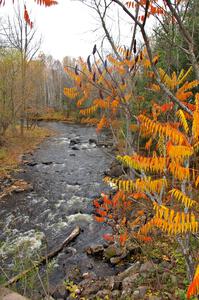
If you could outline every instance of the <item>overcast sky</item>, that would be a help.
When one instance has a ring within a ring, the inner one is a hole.
[[[58,0],[58,5],[46,8],[42,6],[36,5],[34,0],[26,0],[26,5],[30,15],[30,18],[38,29],[43,38],[43,41],[41,49],[45,54],[51,54],[56,59],[62,60],[65,56],[77,57],[81,56],[85,58],[92,53],[93,47],[97,40],[98,46],[101,46],[101,42],[103,39],[103,31],[98,19],[94,10],[88,7],[77,0]],[[117,38],[119,32],[119,39],[114,41],[121,46],[130,46],[133,30],[133,24],[125,13],[120,10],[113,4],[109,13],[108,17],[106,20],[108,29],[110,30],[111,35]],[[12,16],[14,10],[13,7],[13,0],[6,0],[6,4],[4,7],[0,6],[0,17],[7,15]],[[103,46],[106,49],[111,48],[107,41]],[[150,20],[146,27],[150,29]],[[113,25],[112,20],[116,20],[115,25]],[[20,4],[24,2],[22,0],[18,0]],[[136,37],[139,39],[139,32]],[[15,0],[15,5],[17,5],[17,0]],[[119,25],[120,30],[117,29]]]
[[[28,10],[31,11],[30,15],[33,20],[35,19],[37,26],[43,37],[42,51],[47,54],[51,54],[54,58],[62,60],[64,56],[70,56],[75,57],[82,56],[86,57],[90,54],[98,34],[92,31],[97,27],[97,22],[95,19],[93,11],[78,1],[62,0],[58,0],[59,4],[51,7],[46,8],[36,5],[33,0],[26,1]],[[12,15],[13,9],[12,0],[6,0],[6,4],[5,7],[0,7],[0,16]]]

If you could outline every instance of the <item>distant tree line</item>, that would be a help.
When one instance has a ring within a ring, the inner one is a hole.
[[[20,125],[21,136],[23,135],[25,126],[30,130],[35,118],[50,108],[54,110],[60,110],[68,112],[72,107],[72,103],[66,101],[67,99],[63,92],[65,84],[71,80],[64,71],[64,65],[75,65],[75,60],[69,57],[65,57],[62,64],[59,60],[55,60],[51,55],[46,55],[40,52],[41,38],[38,33],[36,27],[31,28],[24,19],[23,14],[23,9],[19,5],[14,14],[14,17],[2,18],[0,21],[0,135],[4,137],[8,128],[12,128],[13,132],[16,130],[16,126]]]

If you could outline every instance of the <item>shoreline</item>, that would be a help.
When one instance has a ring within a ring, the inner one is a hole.
[[[37,127],[31,130],[24,129],[24,136],[20,136],[18,129],[18,127],[14,136],[9,130],[5,137],[5,142],[0,148],[0,180],[10,177],[11,173],[16,172],[20,166],[22,162],[22,158],[25,154],[33,152],[41,142],[50,137],[56,134],[55,132],[46,127],[41,127],[37,126]]]

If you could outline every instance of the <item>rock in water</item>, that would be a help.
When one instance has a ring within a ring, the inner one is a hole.
[[[74,138],[76,139],[71,139],[69,145],[69,146],[73,146],[80,143],[80,139],[78,138]]]
[[[121,163],[115,160],[114,160],[111,165],[109,170],[105,171],[104,174],[104,175],[112,177],[119,177],[125,174],[126,169],[124,168],[123,167]]]
[[[79,148],[75,146],[71,147],[72,150],[79,150]]]
[[[103,245],[99,244],[96,244],[92,245],[88,248],[87,247],[86,251],[88,255],[98,256],[102,256],[104,251],[104,249]]]
[[[97,141],[95,139],[91,138],[89,140],[89,144],[96,144],[97,146]]]

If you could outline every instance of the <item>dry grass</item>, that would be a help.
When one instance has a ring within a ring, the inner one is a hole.
[[[66,116],[66,114],[64,112],[60,111],[55,111],[52,109],[48,109],[43,111],[45,112],[38,117],[36,117],[37,120],[42,121],[61,121],[69,123],[76,123],[76,114],[70,114],[70,116]]]
[[[5,138],[5,144],[1,147],[0,148],[0,177],[4,177],[6,176],[11,172],[17,169],[21,161],[21,158],[24,153],[27,153],[33,151],[39,143],[47,137],[51,136],[51,135],[55,134],[54,132],[46,128],[36,127],[35,129],[29,130],[25,130],[24,132],[24,136],[22,137],[20,136],[18,127],[16,130],[16,133],[13,135],[11,131],[8,131]]]

